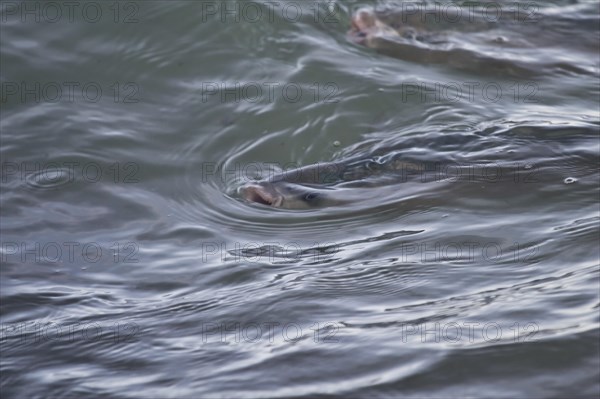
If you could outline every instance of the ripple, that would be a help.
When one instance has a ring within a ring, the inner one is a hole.
[[[57,189],[69,183],[73,182],[73,172],[66,168],[56,167],[47,167],[43,170],[39,170],[26,176],[26,183],[30,186],[37,189]]]
[[[564,179],[564,183],[567,184],[572,184],[578,181],[577,180],[577,179],[573,177],[568,177]]]

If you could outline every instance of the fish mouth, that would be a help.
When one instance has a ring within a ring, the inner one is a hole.
[[[353,30],[360,32],[365,32],[372,28],[376,26],[375,20],[376,22],[376,17],[372,11],[367,9],[360,9],[352,16],[351,21],[351,25]]]
[[[351,28],[347,33],[347,37],[356,44],[365,45],[371,48],[370,42],[373,38],[382,37],[393,37],[398,35],[395,29],[382,22],[379,19],[373,10],[364,8],[355,12],[355,13],[351,18]]]
[[[375,25],[372,12],[363,9],[358,11],[352,16],[351,21],[351,28],[348,32],[348,37],[354,42],[358,44],[363,44],[367,37],[370,32]]]
[[[260,184],[252,184],[244,186],[240,190],[242,195],[244,199],[251,202],[258,203],[264,205],[276,207],[280,207],[283,201],[283,197],[279,194],[268,189]]]

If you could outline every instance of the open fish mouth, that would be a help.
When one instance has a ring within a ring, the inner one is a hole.
[[[341,198],[336,199],[331,197],[331,191],[323,187],[314,187],[277,180],[279,181],[260,181],[247,184],[239,188],[238,192],[242,198],[249,202],[279,208],[300,210],[303,209],[312,209],[332,205],[339,202],[344,202]]]
[[[353,41],[361,45],[365,40],[370,32],[375,26],[374,15],[367,10],[362,9],[364,10],[360,10],[353,15],[351,19],[351,28],[348,33],[348,37]]]
[[[267,189],[264,185],[260,184],[250,184],[240,188],[240,192],[243,198],[248,201],[264,205],[276,207],[280,207],[283,201],[283,197],[278,193]]]
[[[363,8],[355,12],[355,13],[351,18],[351,29],[348,31],[347,36],[350,40],[358,44],[367,45],[372,38],[381,37],[394,37],[398,36],[398,32],[394,29],[383,22],[379,20],[377,16],[373,10],[367,8]]]
[[[376,23],[376,18],[374,14],[371,10],[365,9],[361,9],[356,12],[352,17],[351,22],[352,29],[356,31],[360,31],[364,32],[371,28],[375,27]]]

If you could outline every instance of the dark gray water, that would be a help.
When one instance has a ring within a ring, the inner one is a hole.
[[[238,1],[1,2],[1,241],[0,362],[2,398],[109,396],[117,398],[412,397],[594,398],[600,395],[599,175],[600,15],[598,1],[441,3],[464,14],[457,21],[450,12],[420,25],[425,31],[372,49],[348,39],[351,13],[360,7],[376,7],[386,16],[403,7],[414,16],[425,11],[398,1],[338,1],[329,2],[291,1],[258,4]],[[384,175],[335,187],[335,193],[356,199],[348,204],[304,210],[278,209],[245,201],[237,192],[241,184],[295,167],[356,157],[380,162],[397,157],[421,166],[409,171],[410,179]]]

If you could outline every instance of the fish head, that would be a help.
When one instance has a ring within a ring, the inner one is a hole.
[[[373,10],[366,8],[361,8],[354,13],[351,20],[351,25],[354,30],[361,31],[365,31],[375,27],[377,23],[377,18]]]
[[[399,36],[399,33],[393,28],[380,20],[372,9],[365,8],[361,8],[354,13],[351,19],[351,28],[348,34],[349,39],[358,44],[365,45],[369,47],[374,47],[373,42],[374,39],[380,37],[388,37]]]
[[[322,207],[335,204],[329,197],[327,190],[320,189],[299,184],[282,181],[261,181],[247,184],[239,189],[241,196],[248,201],[277,208],[292,209],[309,209]]]

